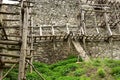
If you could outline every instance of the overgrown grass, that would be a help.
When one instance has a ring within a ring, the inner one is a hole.
[[[80,63],[76,63],[77,59],[78,58],[73,57],[69,57],[68,59],[61,61],[58,62],[50,65],[38,62],[34,62],[34,64],[35,68],[39,71],[46,80],[120,80],[120,61],[118,60],[100,59],[95,59],[88,62],[82,62],[82,59]],[[8,74],[6,79],[3,80],[17,80],[17,76],[18,72],[16,69],[14,70]],[[39,76],[34,72],[32,73],[27,73],[27,77],[26,75],[27,80],[41,80]]]

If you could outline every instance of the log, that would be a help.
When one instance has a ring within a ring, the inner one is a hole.
[[[1,53],[0,52],[0,56],[12,57],[16,58],[20,58],[20,55],[11,54]],[[26,59],[30,59],[32,57],[28,56],[27,55]]]
[[[11,45],[20,45],[21,43],[16,41],[12,41],[6,40],[2,41],[4,40],[0,40],[0,44]]]
[[[2,60],[1,62],[3,63],[14,64],[20,62],[16,60]]]
[[[21,19],[22,23],[21,21],[21,27],[23,28],[22,31],[22,35],[21,33],[22,37],[22,41],[21,50],[20,56],[19,67],[18,80],[24,80],[25,76],[25,61],[27,54],[27,45],[28,47],[27,43],[27,39],[28,27],[28,22],[29,14],[28,7],[23,8],[25,7],[23,6],[26,6],[24,2],[25,1],[27,0],[22,1],[24,0],[22,0],[21,5],[21,14],[22,12],[21,17],[22,21]]]
[[[73,44],[75,48],[84,61],[86,61],[90,60],[88,56],[78,41],[72,41]]]

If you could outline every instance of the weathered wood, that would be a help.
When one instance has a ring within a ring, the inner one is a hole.
[[[20,58],[20,55],[10,54],[4,53],[0,53],[0,56],[12,57],[16,58]],[[30,59],[32,57],[28,56],[27,55],[26,59]]]
[[[97,22],[96,15],[95,12],[93,18],[94,16],[94,23],[96,31],[98,34],[100,33],[98,27]]]
[[[40,26],[39,28],[40,32],[40,36],[42,36],[42,27]]]
[[[1,67],[0,69],[0,80],[2,79],[3,73],[3,69]]]
[[[3,21],[19,21],[21,20],[15,19],[3,19]]]
[[[1,80],[3,80],[8,74],[16,65],[15,63],[6,73],[2,78]]]
[[[108,16],[106,12],[105,11],[104,16],[106,24],[106,26],[108,34],[109,35],[111,36],[112,34],[112,32],[109,25],[108,20]],[[105,10],[107,9],[105,8],[104,8]]]
[[[20,45],[22,43],[15,41],[4,40],[0,40],[0,44],[13,45]]]
[[[72,42],[75,48],[84,61],[86,61],[90,60],[88,56],[78,41],[74,41],[74,39]]]
[[[43,75],[38,72],[40,71],[37,71],[37,70],[31,63],[26,60],[27,63],[31,66],[32,66],[32,67],[37,74],[39,75],[42,80],[47,80],[42,76]]]
[[[14,13],[12,12],[4,12],[0,11],[0,14],[7,15],[19,15],[19,12]]]
[[[81,13],[81,24],[84,31],[84,35],[88,34],[86,33],[86,29],[85,18],[85,11],[82,10]]]
[[[67,33],[68,35],[70,33],[69,26],[68,22],[66,25]]]
[[[28,11],[28,7],[24,8],[24,5],[26,5],[23,0],[22,0],[21,5],[21,11],[23,11],[22,14],[23,12],[22,17],[22,21],[21,19],[22,23],[21,21],[23,29],[22,34],[22,43],[20,56],[19,67],[19,69],[18,80],[24,80],[25,76],[25,60],[27,52],[27,40],[28,26],[28,18],[29,12]]]
[[[5,63],[11,64],[20,63],[16,60],[3,60],[0,62]]]

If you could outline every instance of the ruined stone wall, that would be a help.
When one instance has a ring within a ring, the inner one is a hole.
[[[101,42],[93,43],[95,42],[90,42],[86,44],[87,46],[87,53],[93,58],[105,58],[118,59],[119,61],[120,57],[120,51],[119,46],[120,48],[120,42],[111,42],[113,43],[105,42]]]
[[[53,42],[49,42],[45,43],[42,43],[38,45],[37,43],[37,47],[35,44],[35,48],[34,46],[36,52],[33,54],[38,56],[39,57],[34,57],[35,62],[36,61],[39,61],[47,63],[50,63],[48,64],[56,62],[60,60],[65,59],[69,56],[72,55],[78,55],[78,54],[75,49],[72,45],[71,43],[69,47],[69,45],[68,42],[56,42],[54,46]]]
[[[67,22],[72,24],[76,24],[76,19],[77,15],[79,12],[79,0],[34,0],[37,2],[37,6],[36,4],[35,7],[34,11],[37,15],[34,17],[35,21],[35,24],[55,24],[57,25],[62,24],[62,25],[67,23]]]
[[[36,13],[36,15],[34,15],[34,26],[39,25],[37,26],[44,24],[64,25],[64,24],[68,23],[77,25],[77,16],[80,10],[79,7],[79,0],[34,0],[38,3],[35,4],[35,8],[33,10],[34,13]],[[34,46],[35,52],[34,54],[38,56],[38,57],[33,58],[36,60],[34,61],[39,61],[49,63],[57,62],[59,60],[67,58],[68,55],[76,55],[78,54],[74,48],[72,43],[70,48],[67,42],[60,42],[56,43],[55,47],[53,46],[53,42],[49,42],[47,43],[42,43],[38,45],[38,44]],[[120,42],[115,42],[111,45],[107,42],[88,42],[90,43],[86,43],[87,48],[86,49],[87,54],[92,57],[97,57],[106,58],[104,57],[112,58],[112,57],[116,59],[120,59],[120,51],[119,47]],[[11,22],[12,23],[7,24],[8,26],[12,24],[12,25],[16,24],[15,25],[19,23],[15,23]],[[103,30],[105,33],[105,29],[102,29],[101,32],[102,34]],[[16,17],[13,19],[17,19],[20,17]],[[14,18],[9,16],[8,18]],[[14,31],[10,31],[8,32],[12,32]],[[9,10],[11,11],[10,7]],[[11,53],[13,53],[12,51]],[[18,51],[17,53],[19,53]]]

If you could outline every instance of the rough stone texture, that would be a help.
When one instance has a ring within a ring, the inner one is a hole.
[[[54,47],[52,42],[50,43],[41,43],[38,48],[38,46],[35,47],[36,54],[34,54],[40,57],[37,57],[33,58],[37,61],[40,61],[45,62],[50,64],[51,63],[57,62],[59,60],[65,59],[66,58],[70,55],[77,55],[78,54],[72,45],[72,43],[70,47],[69,46],[67,42],[59,42],[55,43],[55,47]]]
[[[35,12],[37,15],[35,17],[35,24],[39,24],[37,25],[42,24],[66,24],[68,22],[72,24],[76,24],[76,17],[78,16],[76,16],[79,12],[79,3],[78,1],[80,0],[34,0],[38,3],[37,4],[35,7]]]
[[[37,2],[33,11],[33,12],[37,14],[37,15],[34,16],[34,26],[38,25],[38,26],[43,24],[47,24],[63,25],[67,23],[73,24],[77,25],[77,16],[79,12],[79,0],[34,0]],[[79,53],[77,53],[72,45],[71,45],[70,49],[69,47],[67,43],[68,42],[60,42],[56,44],[56,47],[54,51],[53,43],[52,42],[50,43],[42,43],[37,46],[33,47],[35,48],[35,55],[39,55],[39,57],[37,57],[33,58],[37,61],[39,61],[49,63],[53,63],[63,59],[67,58],[67,56],[73,54],[77,55]],[[96,43],[92,42],[86,43],[87,47],[86,51],[89,56],[94,57],[109,58],[120,59],[120,51],[119,47],[120,42],[113,42],[115,43],[111,46],[109,43],[105,42],[100,42]],[[91,29],[87,29],[87,33],[90,34],[89,32],[92,32],[92,34],[96,34],[95,30]],[[12,33],[15,34],[17,33],[16,31],[18,30],[9,30],[8,33],[8,34]],[[102,28],[100,32],[104,34],[106,33],[105,29]],[[19,17],[13,17],[9,16],[6,18],[19,19]],[[12,22],[6,25],[15,25],[19,23],[14,23]],[[8,8],[8,11],[13,11],[14,13],[14,10],[10,10],[12,9]],[[13,52],[7,51],[7,52],[11,53],[15,53]],[[17,10],[17,9],[15,10],[16,12]]]
[[[114,42],[110,43],[106,42],[101,42],[97,43],[87,43],[87,49],[88,53],[92,56],[90,57],[97,58],[95,57],[106,58],[119,59],[120,59],[120,51],[119,46],[120,48],[120,42]]]

